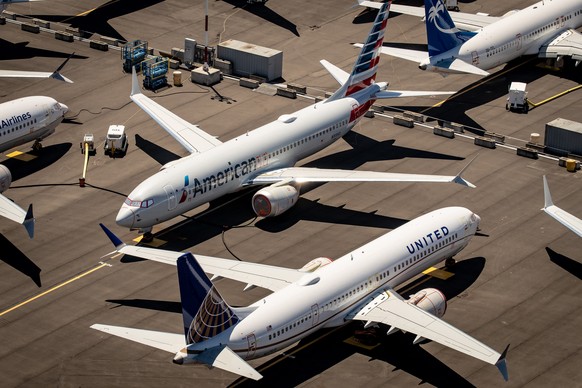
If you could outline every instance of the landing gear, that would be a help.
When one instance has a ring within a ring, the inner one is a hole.
[[[148,243],[152,242],[154,238],[153,233],[152,235],[151,231],[149,231],[144,233],[142,238],[141,241],[141,242]]]
[[[454,258],[450,257],[445,260],[445,266],[448,267],[452,267],[456,264],[456,260]]]
[[[33,151],[37,152],[41,151],[43,147],[40,141],[37,139],[32,146]]]

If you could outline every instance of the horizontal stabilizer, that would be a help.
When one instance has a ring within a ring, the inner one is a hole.
[[[582,219],[579,218],[569,213],[557,206],[553,204],[548,184],[545,176],[543,176],[544,192],[544,206],[542,210],[556,220],[576,234],[580,237],[582,237]]]
[[[184,334],[178,334],[155,331],[138,329],[124,327],[95,324],[90,328],[97,330],[119,337],[172,353],[176,353],[185,346]]]
[[[195,361],[221,369],[255,380],[260,380],[263,376],[250,365],[240,357],[227,346],[222,346],[209,349],[203,352],[195,358]]]
[[[481,69],[478,67],[463,61],[457,58],[450,63],[447,67],[442,67],[443,69],[447,69],[455,72],[473,74],[477,75],[486,76],[490,74],[486,71]],[[437,63],[436,66],[441,67]]]
[[[27,211],[23,225],[27,231],[28,234],[31,239],[34,237],[34,233],[35,219],[33,215],[33,209],[32,204],[30,204]]]
[[[325,60],[321,60],[320,62],[325,68],[336,80],[340,85],[344,85],[347,81],[349,77],[349,73],[348,73],[327,61]],[[358,47],[362,47],[361,45]]]

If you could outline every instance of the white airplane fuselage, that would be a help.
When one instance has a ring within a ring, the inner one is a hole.
[[[311,273],[306,273],[302,279],[258,301],[249,307],[257,309],[245,315],[244,309],[234,309],[242,320],[227,330],[207,340],[188,345],[188,354],[180,352],[175,359],[178,363],[194,362],[197,353],[224,343],[244,359],[253,359],[278,351],[298,341],[319,329],[333,327],[345,324],[349,313],[366,305],[385,288],[393,288],[417,275],[427,268],[455,255],[467,245],[479,226],[480,218],[470,210],[460,207],[448,207],[423,215],[322,267]]]
[[[249,179],[264,172],[292,166],[298,161],[321,150],[340,138],[353,128],[357,121],[367,110],[371,102],[360,105],[355,94],[354,98],[348,97],[326,103],[320,102],[288,115],[282,115],[279,119],[233,139],[200,154],[193,154],[168,164],[160,171],[144,181],[131,192],[119,212],[116,221],[120,225],[134,229],[144,229],[177,216],[226,194],[240,190]]]
[[[419,67],[439,72],[453,72],[441,67],[433,66],[442,61],[448,61],[453,58],[458,58],[483,70],[488,70],[524,55],[537,55],[543,45],[547,44],[550,38],[571,29],[575,29],[582,26],[582,4],[577,0],[546,0],[534,4],[522,10],[507,16],[477,31],[476,35],[460,46],[421,62]]]
[[[67,106],[50,97],[42,96],[32,96],[17,99],[0,104],[0,152],[34,140],[42,140],[54,132],[57,125],[62,122],[64,115],[68,110]]]

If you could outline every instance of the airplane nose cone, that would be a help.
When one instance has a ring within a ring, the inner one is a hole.
[[[134,223],[134,215],[133,211],[129,208],[125,207],[122,207],[119,211],[117,216],[116,219],[116,223],[121,226],[126,227],[131,229],[133,227]]]
[[[69,110],[68,106],[62,103],[59,103],[61,111],[63,112],[63,114],[67,113]]]

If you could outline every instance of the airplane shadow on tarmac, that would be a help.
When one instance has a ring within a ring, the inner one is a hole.
[[[499,71],[470,84],[451,96],[443,103],[438,106],[431,107],[421,106],[384,106],[387,111],[393,110],[399,112],[403,110],[418,112],[431,117],[431,121],[438,120],[440,124],[442,121],[458,123],[470,127],[464,129],[479,135],[483,135],[485,129],[466,113],[470,110],[488,104],[497,99],[507,95],[511,82],[518,82],[531,83],[549,74],[568,79],[579,83],[582,82],[582,73],[566,59],[564,69],[557,71],[550,70],[538,65],[544,62],[534,57],[522,57],[508,63]],[[452,74],[449,77],[463,76]],[[500,108],[504,108],[503,104]]]
[[[109,24],[109,20],[124,16],[141,10],[162,2],[165,0],[151,0],[129,1],[110,0],[99,6],[87,12],[82,13],[78,15],[29,15],[29,17],[57,23],[61,23],[66,24],[73,28],[77,28],[84,34],[83,37],[87,38],[94,34],[98,34],[120,40],[126,42],[127,40],[113,27]]]
[[[231,5],[235,8],[240,8],[272,24],[278,25],[280,27],[289,31],[298,37],[300,36],[296,25],[287,19],[271,9],[266,4],[260,3],[250,4],[250,2],[246,0],[221,0]]]
[[[550,248],[546,247],[546,251],[551,261],[565,270],[571,274],[582,280],[582,263],[574,260],[561,254],[556,252]]]
[[[28,46],[29,42],[27,41],[23,42],[13,43],[4,39],[0,39],[0,60],[4,60],[27,59],[36,57],[57,58],[68,58],[72,54],[69,52],[62,52],[51,50],[37,48]],[[74,54],[71,58],[78,59],[87,59],[88,57],[81,55]]]
[[[7,239],[4,235],[0,234],[0,260],[27,276],[31,278],[38,287],[42,286],[40,275],[41,269],[31,260]]]

